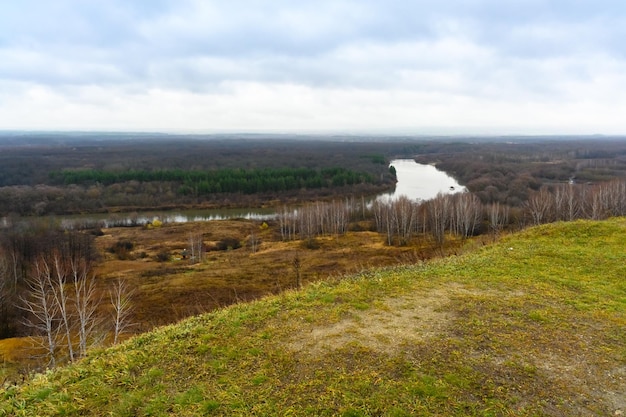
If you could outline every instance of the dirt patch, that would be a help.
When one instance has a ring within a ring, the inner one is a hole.
[[[388,353],[392,353],[405,343],[424,340],[441,333],[451,321],[452,315],[443,308],[449,301],[450,291],[436,290],[424,295],[419,294],[387,299],[375,306],[363,311],[355,311],[352,317],[344,319],[331,325],[322,327],[311,326],[309,333],[304,336],[300,333],[298,340],[294,340],[289,344],[294,351],[314,355],[330,349],[337,349],[353,342],[357,342],[371,349]]]

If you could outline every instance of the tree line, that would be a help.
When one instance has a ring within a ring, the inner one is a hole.
[[[207,171],[175,169],[150,171],[144,170],[111,171],[95,170],[64,170],[60,172],[52,172],[50,176],[54,183],[73,184],[90,184],[99,183],[105,185],[124,183],[131,181],[148,182],[180,182],[179,194],[187,194],[194,193],[203,195],[213,193],[232,192],[241,192],[249,194],[265,192],[275,192],[303,188],[318,188],[351,185],[362,183],[375,183],[372,175],[368,173],[355,171],[340,167],[335,167],[318,169],[306,168],[288,168],[234,169],[224,169]]]
[[[404,197],[370,202],[353,198],[328,202],[318,202],[296,207],[282,207],[277,213],[276,219],[282,240],[300,239],[309,241],[319,236],[344,234],[355,220],[369,221],[373,230],[384,235],[387,245],[409,245],[415,239],[427,239],[437,247],[443,247],[447,237],[452,236],[462,239],[482,234],[491,234],[495,237],[505,230],[518,230],[531,225],[538,225],[558,221],[572,221],[580,219],[590,219],[599,220],[617,216],[626,216],[626,180],[615,180],[595,185],[571,184],[556,184],[545,186],[531,193],[528,199],[519,207],[513,207],[497,202],[486,204],[474,193],[439,194],[435,198],[425,201],[414,201]]]

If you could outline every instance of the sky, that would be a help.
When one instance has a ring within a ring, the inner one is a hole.
[[[626,3],[622,0],[335,0],[298,1],[276,0],[105,0],[0,0],[0,130],[156,131],[190,133],[233,132],[423,134],[626,134]]]

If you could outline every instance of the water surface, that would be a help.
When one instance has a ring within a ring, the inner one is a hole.
[[[418,200],[420,201],[432,199],[439,193],[453,193],[466,191],[465,187],[460,185],[455,179],[444,172],[436,169],[433,165],[420,164],[411,159],[396,159],[389,164],[396,169],[397,183],[394,192],[381,194],[377,199],[395,199],[401,196],[405,196],[412,200]]]

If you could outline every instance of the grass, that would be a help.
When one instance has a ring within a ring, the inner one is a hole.
[[[548,225],[528,230],[460,256],[409,265],[368,270],[329,281],[310,283],[300,291],[288,291],[252,302],[236,304],[139,335],[114,348],[93,352],[82,362],[37,376],[24,385],[5,389],[0,395],[0,416],[90,415],[95,416],[265,416],[269,415],[364,416],[535,416],[618,415],[626,412],[626,219],[616,219],[603,222],[586,221]]]

